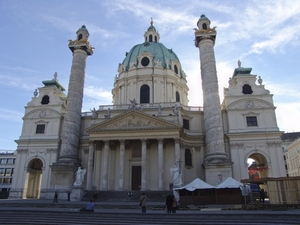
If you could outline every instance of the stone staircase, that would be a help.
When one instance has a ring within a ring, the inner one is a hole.
[[[132,197],[128,195],[129,191],[98,191],[98,202],[139,202],[139,199],[142,193],[145,193],[148,199],[148,201],[155,202],[165,202],[166,196],[173,193],[170,191],[130,191],[132,193]],[[95,191],[87,191],[84,195],[82,199],[82,201],[88,201],[92,199],[95,192]]]

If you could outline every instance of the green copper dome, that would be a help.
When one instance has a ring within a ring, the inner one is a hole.
[[[177,60],[180,64],[180,62],[177,56],[173,51],[174,50],[166,48],[163,44],[155,42],[144,42],[144,43],[136,45],[131,49],[129,53],[126,53],[126,56],[122,63],[125,67],[126,72],[130,68],[130,64],[133,63],[137,65],[142,62],[138,62],[137,58],[141,53],[146,52],[147,52],[154,56],[153,61],[160,61],[163,68],[166,68],[171,69],[171,62]],[[182,71],[180,67],[180,75],[182,75]]]
[[[198,21],[198,22],[204,20],[206,20],[211,21],[203,14],[202,14]]]
[[[88,33],[89,34],[88,30],[87,30],[85,25],[81,25],[83,26],[77,30],[76,34],[81,31],[84,31]]]

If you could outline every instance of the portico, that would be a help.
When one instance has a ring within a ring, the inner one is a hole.
[[[123,113],[117,118],[110,119],[101,123],[94,125],[87,130],[90,136],[89,149],[88,169],[93,172],[99,165],[100,170],[99,176],[95,172],[86,177],[89,190],[94,186],[100,190],[117,190],[121,191],[126,190],[167,190],[172,179],[169,175],[169,170],[180,158],[180,132],[182,128],[178,125],[146,114],[142,112],[132,110]],[[137,171],[139,166],[140,172]],[[119,162],[115,164],[112,162]]]

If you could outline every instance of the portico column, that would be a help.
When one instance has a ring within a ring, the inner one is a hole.
[[[93,163],[94,147],[94,142],[92,141],[90,142],[89,143],[89,149],[88,160],[87,177],[87,185],[86,189],[89,190],[93,189],[92,188],[92,183],[93,167]]]
[[[118,189],[119,191],[123,191],[124,189],[124,163],[125,147],[125,142],[124,140],[120,140],[120,152],[119,167],[120,165],[119,170],[119,185]]]
[[[159,169],[158,180],[158,190],[164,190],[163,183],[163,174],[164,176],[163,171],[163,163],[164,159],[163,154],[163,139],[158,139],[158,165]]]
[[[107,140],[104,141],[105,143],[103,155],[103,160],[102,177],[102,186],[101,190],[108,190],[108,177],[109,161],[109,141]]]
[[[146,143],[146,139],[142,139],[141,142],[142,140],[142,149],[141,166],[141,191],[147,190],[147,160],[146,162],[147,158],[147,152]]]
[[[178,161],[179,163],[180,157],[180,140],[177,138],[174,139],[175,145],[175,154],[174,152],[175,156],[175,163],[177,166]]]

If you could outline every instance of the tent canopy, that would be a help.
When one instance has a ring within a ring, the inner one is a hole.
[[[243,187],[243,184],[236,180],[231,177],[228,177],[227,179],[218,185],[217,184],[216,189],[229,188],[239,188]]]
[[[175,188],[172,190],[181,190],[185,189],[189,191],[193,191],[197,189],[215,189],[215,186],[213,186],[205,182],[198,178],[195,179],[195,180],[184,186],[179,188]]]

